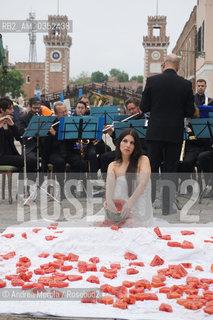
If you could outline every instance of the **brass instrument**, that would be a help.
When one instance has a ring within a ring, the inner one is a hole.
[[[85,158],[85,146],[89,144],[90,142],[90,140],[88,139],[83,139],[85,140],[81,139],[78,141],[78,143],[80,147],[80,153],[82,158]]]
[[[96,92],[92,92],[95,97],[94,98],[94,107],[98,107],[103,106],[109,103],[109,98],[106,96],[100,94]]]
[[[98,107],[103,106],[109,103],[109,98],[106,96],[100,94],[96,92],[92,92],[94,96],[94,107]],[[95,147],[99,142],[101,140],[96,140],[98,139],[94,140],[93,139],[92,143]]]
[[[95,146],[100,142],[98,141],[102,141],[100,140],[94,139],[96,140],[92,140],[92,144]]]

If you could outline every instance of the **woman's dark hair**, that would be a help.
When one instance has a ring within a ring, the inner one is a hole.
[[[9,98],[0,98],[0,110],[2,109],[4,111],[5,111],[11,107],[11,105],[13,105],[12,99],[11,101]],[[0,112],[1,114],[1,111]]]
[[[87,106],[85,102],[80,100],[81,101],[78,101],[75,107],[76,108],[78,104],[83,104],[85,107],[86,110]]]
[[[120,144],[122,140],[123,140],[125,136],[130,135],[134,138],[134,145],[135,147],[133,152],[130,157],[130,162],[127,169],[126,174],[127,181],[128,187],[128,194],[130,197],[133,192],[133,183],[136,179],[136,173],[138,164],[138,160],[142,154],[142,150],[140,140],[138,135],[135,129],[131,128],[126,128],[128,129],[123,130],[118,138],[116,142],[115,159],[115,161],[122,162],[122,154],[120,150]]]

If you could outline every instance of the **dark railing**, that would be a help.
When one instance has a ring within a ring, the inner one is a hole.
[[[88,94],[86,93],[100,90],[102,95],[107,95],[125,100],[131,97],[133,97],[137,99],[137,100],[141,100],[142,95],[134,90],[128,88],[114,87],[109,86],[103,83],[104,84],[96,83],[88,83],[90,84],[80,85],[76,85],[72,86],[66,90],[59,91],[48,94],[45,95],[46,99],[53,103],[53,102],[60,101],[61,95],[63,92],[64,99],[77,98],[79,94],[79,90],[81,89],[83,93],[84,94]]]

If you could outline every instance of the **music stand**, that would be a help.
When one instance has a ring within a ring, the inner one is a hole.
[[[39,186],[39,137],[43,137],[48,135],[49,130],[56,118],[56,116],[38,116],[34,115],[31,119],[22,137],[23,138],[28,138],[29,140],[33,138],[34,137],[36,137],[36,147],[37,167],[37,181],[36,188],[25,201],[24,206],[30,199],[34,197],[38,188],[44,192],[57,202],[59,203],[59,201],[44,189],[43,188]],[[24,155],[25,159],[25,164],[26,162],[26,151]]]
[[[200,118],[209,118],[209,112],[213,112],[213,106],[207,105],[199,105],[197,106],[200,112]]]
[[[102,117],[99,118],[90,116],[75,116],[73,117],[61,117],[60,120],[59,128],[58,133],[58,140],[64,140],[71,139],[76,140],[83,139],[100,140],[102,136],[104,122],[104,118]]]
[[[101,140],[102,136],[103,129],[104,123],[104,119],[103,117],[97,118],[99,117],[85,116],[76,116],[72,117],[61,117],[60,120],[59,128],[58,133],[58,140],[81,140],[86,139],[97,140]],[[84,188],[85,192],[87,191]],[[79,147],[76,148],[79,149]]]
[[[121,114],[123,115],[114,115],[114,122],[118,122],[123,120],[129,117],[129,115],[125,114]]]
[[[192,126],[194,133],[197,138],[206,138],[211,139],[212,146],[213,144],[213,118],[202,118],[200,119],[191,119],[190,122]],[[211,177],[210,176],[208,183],[203,191],[202,191],[200,196],[199,203],[202,203],[202,200],[207,193],[208,190],[210,185],[211,179]]]
[[[148,122],[144,119],[140,119],[138,120],[130,120],[123,122],[115,122],[114,124],[115,134],[115,138],[117,139],[123,130],[127,128],[134,128],[138,134],[138,135],[140,139],[144,139],[146,135],[146,122]]]
[[[104,117],[104,125],[108,125],[113,123],[114,119],[114,116],[118,115],[118,107],[116,106],[103,106],[101,107],[92,107],[90,108],[90,112],[91,116],[98,117]]]
[[[191,118],[190,123],[193,129],[194,133],[197,138],[210,138],[212,141],[213,143],[213,131],[212,133],[213,127],[213,118],[202,118],[198,119],[192,119]]]

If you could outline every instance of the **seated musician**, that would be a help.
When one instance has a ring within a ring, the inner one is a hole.
[[[17,127],[14,123],[12,118],[13,110],[13,103],[10,99],[6,98],[1,98],[0,101],[0,158],[0,165],[5,165],[18,167],[21,171],[24,166],[24,158],[18,152],[16,148],[14,143],[14,139],[20,142],[20,135],[19,131]],[[31,173],[35,168],[35,164],[27,158],[27,168]]]
[[[139,114],[133,118],[136,120],[143,119],[145,118],[145,116],[142,112],[139,106],[139,101],[133,98],[129,98],[125,103],[125,108],[126,114],[132,116],[130,115]],[[101,156],[101,171],[104,178],[107,172],[108,165],[115,159],[115,151],[111,151],[106,153]],[[144,140],[146,139],[140,139],[141,144],[142,148],[144,154],[146,154],[147,146],[147,142]],[[114,131],[111,127],[106,133],[107,133],[112,137],[114,145],[115,143],[116,145],[115,135]]]
[[[102,140],[97,140],[93,141],[94,147],[95,145],[96,154],[98,154],[99,155],[98,159],[99,165],[99,169],[100,167],[100,155],[104,153],[107,152],[111,151],[111,148],[101,139]],[[86,103],[86,111],[84,115],[90,115],[90,104],[89,99],[86,95],[82,95],[79,99],[79,101],[82,101]]]
[[[79,96],[79,101],[83,101],[86,105],[86,108],[85,115],[90,115],[90,104],[89,99],[85,94],[83,95],[80,97]]]
[[[181,180],[190,179],[190,176],[194,169],[195,164],[197,163],[202,171],[207,172],[211,172],[211,167],[208,160],[211,147],[210,139],[206,138],[196,138],[193,132],[193,129],[191,125],[189,120],[187,120],[187,131],[189,138],[186,142],[185,147],[183,162],[178,164],[178,170]],[[207,87],[205,79],[198,79],[196,82],[196,88],[197,92],[194,97],[195,107],[196,113],[193,118],[208,117],[208,111],[202,111],[197,108],[197,106],[202,105],[212,105],[212,99],[206,96],[205,93],[206,87]],[[207,184],[208,182],[208,174],[204,176]]]
[[[68,111],[66,106],[63,102],[59,102],[54,105],[54,111],[57,118],[54,123],[49,130],[51,135],[49,142],[50,148],[49,153],[49,163],[53,164],[55,173],[56,173],[57,180],[60,186],[60,192],[61,200],[65,199],[64,191],[64,187],[65,171],[66,163],[70,164],[70,169],[72,173],[76,173],[73,178],[81,178],[77,175],[86,171],[86,164],[85,160],[81,158],[80,151],[75,148],[75,141],[71,140],[61,140],[63,141],[58,140],[58,135],[59,123],[58,123],[61,117],[68,117]]]
[[[29,100],[29,112],[26,114],[20,117],[18,124],[19,132],[21,136],[23,135],[30,122],[31,118],[35,115],[38,116],[42,115],[46,115],[47,116],[52,115],[53,112],[46,107],[42,106],[40,100],[36,97],[34,97]],[[22,142],[25,144],[26,148],[26,157],[30,162],[34,163],[34,171],[36,171],[37,157],[37,139],[34,137],[31,139],[24,138]],[[39,139],[39,155],[41,156],[42,160],[42,171],[46,171],[47,165],[47,157],[46,146],[47,138],[43,137]],[[30,174],[30,179],[34,181],[36,179],[36,175],[34,174]]]
[[[195,166],[198,161],[199,155],[204,152],[208,151],[210,148],[210,139],[206,139],[196,138],[194,134],[193,129],[188,119],[187,121],[187,128],[188,138],[186,141],[183,162],[178,164],[178,172],[182,173],[184,173],[179,175],[182,180],[190,179],[190,176],[193,171]]]
[[[196,106],[203,106],[201,105],[209,106],[213,106],[213,99],[207,96],[205,93],[207,86],[206,80],[204,79],[198,79],[196,82],[196,88],[197,92],[194,97],[194,101]],[[200,118],[209,118],[208,111],[207,111],[200,110]]]
[[[82,158],[86,160],[89,160],[89,166],[90,178],[93,179],[97,179],[97,172],[99,168],[97,156],[95,148],[91,140],[87,141],[89,139],[87,139],[83,141],[82,151],[83,150],[82,154]],[[76,112],[75,116],[84,116],[86,111],[86,105],[83,101],[79,101],[76,106],[75,108],[75,112]],[[79,144],[79,148],[81,147]]]

